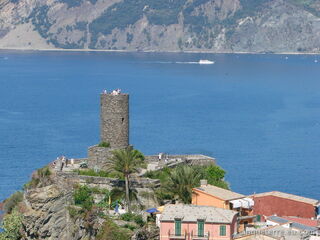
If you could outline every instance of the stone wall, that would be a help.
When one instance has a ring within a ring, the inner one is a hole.
[[[59,186],[67,191],[72,191],[75,184],[86,185],[92,188],[107,189],[110,191],[114,188],[125,188],[125,184],[124,180],[109,178],[89,176],[85,176],[79,175],[74,172],[56,172],[57,179]],[[154,190],[160,187],[160,180],[155,179],[143,178],[130,178],[130,187],[136,191],[137,199],[132,202],[135,205],[139,205],[146,209],[153,207],[158,206],[158,202],[155,195]],[[98,199],[100,197],[95,197]]]
[[[200,165],[204,166],[213,164],[217,164],[214,158],[207,156],[199,154],[174,155],[164,154],[161,160],[159,160],[159,156],[157,155],[152,155],[146,156],[146,160],[149,164],[153,164],[158,165],[158,168],[161,168],[165,166],[171,166],[173,167],[180,164],[196,165]]]
[[[56,172],[56,176],[60,179],[60,185],[64,185],[66,184],[73,187],[75,183],[76,184],[86,184],[92,187],[97,187],[103,189],[107,189],[111,190],[113,188],[120,187],[124,187],[125,185],[125,180],[119,180],[121,179],[90,176],[79,175],[78,173],[74,172]],[[130,186],[133,188],[156,188],[160,187],[160,180],[156,179],[142,178],[130,178]]]
[[[112,151],[115,150],[111,148],[99,147],[97,145],[88,148],[88,166],[89,168],[93,168],[97,167],[101,169],[105,168],[106,164],[106,160],[111,158],[112,156]]]
[[[112,153],[114,150],[123,149],[125,148],[117,148],[107,147],[109,148],[104,147],[100,147],[97,145],[96,145],[88,148],[88,166],[89,168],[93,168],[97,167],[100,169],[105,169],[106,167],[106,163],[107,159],[110,159],[113,155]]]
[[[100,121],[101,127],[100,133],[101,135],[101,142],[109,142],[112,148],[116,148],[127,147],[129,144],[129,95],[127,94],[111,95],[113,94],[101,94],[101,114],[100,112],[101,123]]]

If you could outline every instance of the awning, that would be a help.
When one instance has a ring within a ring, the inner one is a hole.
[[[241,198],[243,199],[238,199],[230,201],[230,203],[234,204],[233,205],[234,210],[236,208],[240,208],[240,207],[248,209],[252,208],[254,205],[254,201],[250,198]]]
[[[154,213],[159,212],[157,208],[149,208],[151,209],[147,209],[146,212],[150,213]]]

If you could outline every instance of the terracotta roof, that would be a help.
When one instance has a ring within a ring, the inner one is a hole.
[[[164,210],[160,218],[160,221],[173,221],[176,219],[180,219],[184,222],[196,222],[199,220],[204,220],[205,222],[230,224],[237,213],[236,211],[222,209],[220,208],[206,206],[188,205],[179,204],[175,205],[167,205]]]
[[[199,190],[208,194],[219,198],[223,200],[229,200],[246,197],[244,195],[237,193],[221,188],[211,185],[207,184],[209,185],[203,185],[200,187],[194,189]]]
[[[273,192],[269,192],[257,194],[251,195],[251,197],[256,197],[273,196],[283,198],[291,200],[298,201],[314,205],[315,206],[319,204],[320,203],[319,200],[307,198],[296,195],[281,192],[275,191],[271,191]]]

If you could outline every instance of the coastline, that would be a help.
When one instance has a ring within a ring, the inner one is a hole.
[[[224,52],[204,51],[206,50],[200,51],[196,51],[192,50],[188,51],[168,51],[146,50],[142,51],[128,50],[119,50],[97,49],[72,49],[50,48],[39,48],[35,49],[29,48],[4,48],[0,47],[0,51],[12,51],[39,52],[102,52],[117,53],[115,52],[124,53],[177,53],[198,54],[242,54],[263,55],[267,54],[274,55],[320,55],[320,51],[319,53],[309,52],[227,52],[229,51]]]

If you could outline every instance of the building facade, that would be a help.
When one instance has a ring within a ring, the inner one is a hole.
[[[291,216],[303,218],[315,218],[319,217],[319,207],[320,205],[319,200],[312,199],[290,194],[275,191],[266,193],[256,194],[251,196],[254,202],[253,214],[261,216],[262,220],[264,220],[266,216],[270,216],[274,215],[281,216]]]
[[[177,239],[192,240],[219,240],[217,239],[229,240],[233,238],[233,235],[236,231],[237,227],[237,212],[213,207],[186,205],[167,205],[160,218],[160,240],[173,240]]]
[[[221,188],[209,184],[208,185],[206,180],[201,180],[200,187],[192,189],[192,204],[202,206],[210,206],[231,210],[232,206],[229,202],[234,199],[244,198],[245,196],[241,194],[233,192],[232,191]]]

